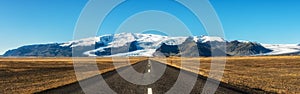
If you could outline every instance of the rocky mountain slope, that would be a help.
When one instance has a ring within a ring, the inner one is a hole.
[[[237,56],[260,55],[274,55],[278,54],[285,52],[290,53],[300,51],[300,46],[296,45],[289,46],[290,48],[288,52],[283,49],[287,46],[281,46],[261,44],[253,42],[233,41],[226,41],[220,37],[204,36],[180,37],[171,37],[159,35],[151,34],[124,33],[123,33],[118,34],[112,34],[104,35],[97,37],[87,38],[79,40],[72,41],[64,43],[42,44],[25,46],[7,51],[3,56],[30,56],[53,57],[70,57],[72,56],[72,49],[76,49],[80,55],[73,55],[76,56],[103,56],[107,57],[112,56],[212,56],[212,51],[220,54],[218,55]],[[226,50],[222,51],[221,48],[225,48],[226,44]]]

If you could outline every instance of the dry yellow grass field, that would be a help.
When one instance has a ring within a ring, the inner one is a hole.
[[[72,83],[77,81],[74,69],[72,58],[0,58],[0,94],[27,94],[42,91],[48,89],[57,87]],[[104,73],[113,70],[114,66],[111,58],[100,58],[96,59],[99,71],[91,70],[77,71],[81,76],[79,80],[93,76],[97,74]],[[88,67],[96,64],[90,61],[95,59],[80,58],[75,60],[80,62],[78,67]],[[132,64],[147,58],[130,58],[130,61]],[[124,62],[124,57],[119,59],[115,59],[113,60],[120,63],[124,63],[124,67],[126,65]]]
[[[243,88],[260,89],[266,91],[287,94],[300,94],[300,56],[262,56],[260,57],[226,57],[226,63],[222,80],[223,82]],[[212,58],[185,58],[173,57],[167,59],[165,63],[169,65],[184,69],[193,71],[198,66],[194,66],[197,64],[200,59],[200,65],[199,74],[208,77],[210,72],[211,62]],[[183,67],[180,66],[184,63],[189,66]],[[212,69],[212,71],[221,71],[216,69]],[[159,60],[158,58],[154,59]]]
[[[255,89],[261,89],[266,91],[291,94],[292,93],[300,93],[300,56],[264,56],[260,57],[226,57],[226,64],[222,81],[226,83],[244,88],[245,87]],[[68,84],[77,81],[72,61],[72,58],[0,58],[0,93],[3,94],[10,93],[8,94],[32,93]],[[184,63],[189,66],[182,68],[188,70],[192,70],[199,67],[201,71],[197,71],[200,75],[207,76],[210,71],[211,62],[211,58],[188,58],[170,57],[172,58],[167,58],[166,62],[162,62],[169,65],[181,68],[180,65]],[[95,75],[95,72],[100,74],[114,69],[111,58],[98,58],[96,59],[99,70],[95,71],[79,71],[79,74],[84,75],[82,79],[90,77]],[[83,62],[77,65],[84,67],[93,66],[94,63],[91,63],[90,59],[83,58],[79,58],[78,61]],[[144,57],[131,57],[130,60],[131,64],[135,63],[138,61],[148,59]],[[115,59],[113,60],[120,63],[124,63],[124,58]],[[151,58],[158,61],[164,61],[160,58]],[[200,66],[195,66],[198,62],[195,61],[200,60]],[[219,69],[211,69],[215,71]],[[185,62],[180,62],[182,60]]]

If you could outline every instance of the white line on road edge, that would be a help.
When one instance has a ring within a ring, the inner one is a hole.
[[[148,88],[148,93],[146,94],[152,94],[152,88]]]

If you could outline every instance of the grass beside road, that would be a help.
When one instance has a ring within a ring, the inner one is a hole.
[[[222,81],[229,84],[244,88],[258,89],[261,90],[272,92],[288,94],[300,94],[300,56],[262,56],[258,57],[226,57],[226,63]],[[155,60],[166,61],[165,63],[169,64],[169,65],[188,70],[195,72],[196,67],[199,67],[201,69],[197,73],[204,76],[208,77],[210,72],[211,62],[212,58],[188,58],[172,57],[165,60],[159,58],[155,58]],[[217,72],[215,73],[222,72],[218,69],[213,69],[211,70]],[[186,64],[189,65],[185,67],[181,67],[181,64]],[[196,65],[200,59],[200,67]]]
[[[25,94],[37,92],[52,88],[54,88],[75,82],[77,81],[72,60],[72,58],[0,58],[0,94]],[[106,73],[104,72],[110,71],[114,69],[111,58],[98,58],[96,59],[99,70],[86,70],[84,69],[95,64],[90,62],[90,59],[85,58],[81,58],[77,60],[80,61],[79,66],[83,68],[83,70],[76,71],[83,76],[78,79],[83,79],[91,77],[97,74]],[[130,58],[130,61],[132,64],[147,58]],[[123,57],[119,59],[114,59],[115,61],[125,65]]]

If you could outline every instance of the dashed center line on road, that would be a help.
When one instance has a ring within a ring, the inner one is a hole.
[[[152,92],[152,88],[148,88],[148,93],[146,94],[154,94]]]
[[[148,73],[151,72],[151,65],[149,60],[148,65]]]
[[[149,67],[148,72],[149,74],[151,71],[151,65],[149,60],[148,65],[148,69]],[[148,92],[147,90],[148,93],[146,94],[154,94],[152,92],[152,88],[148,88]]]

